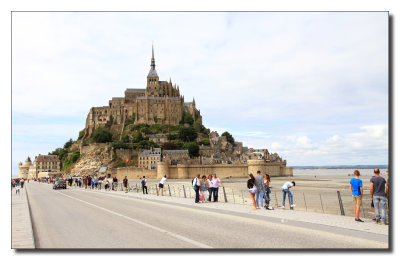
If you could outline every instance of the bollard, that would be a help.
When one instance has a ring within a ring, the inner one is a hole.
[[[306,212],[307,210],[307,206],[304,192],[303,191],[303,195],[305,206]]]
[[[321,194],[319,194],[320,196],[321,207],[324,214],[324,210],[322,200]]]
[[[171,196],[171,192],[169,184],[168,185],[169,196]]]
[[[225,203],[229,202],[227,200],[225,189],[224,185],[223,187],[223,191]]]
[[[244,202],[244,198],[243,191],[241,191],[242,197],[242,203],[245,204]]]
[[[184,185],[183,186],[184,198],[186,198],[186,193]]]
[[[158,197],[159,195],[159,190],[157,188],[157,184],[155,184],[155,187],[156,191]]]
[[[233,201],[234,205],[235,203],[235,201],[234,192],[232,188]]]
[[[277,208],[278,206],[278,204],[276,191],[273,193],[275,194],[276,206]]]
[[[340,191],[337,191],[338,198],[341,214],[342,216],[346,216],[345,215],[344,209],[341,197]]]
[[[139,192],[138,189],[138,184],[136,182],[136,186],[137,194]]]

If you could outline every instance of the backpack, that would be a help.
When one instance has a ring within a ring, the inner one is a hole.
[[[142,179],[141,182],[142,185],[145,186],[145,179]]]

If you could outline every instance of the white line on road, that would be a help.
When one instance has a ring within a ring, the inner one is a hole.
[[[144,226],[148,227],[155,230],[166,234],[176,238],[183,241],[187,242],[195,246],[202,248],[212,248],[212,247],[194,240],[188,238],[172,232],[165,230],[138,220],[121,214],[116,212],[96,205],[80,199],[73,197],[57,191],[60,194],[70,198],[81,202],[87,204],[91,206],[105,211],[118,216],[126,219],[141,225]]]

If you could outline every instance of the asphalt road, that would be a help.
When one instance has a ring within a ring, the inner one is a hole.
[[[253,218],[250,214],[239,216],[230,215],[218,210],[214,212],[182,205],[173,205],[155,201],[150,201],[107,194],[74,189],[58,190],[53,190],[51,185],[35,183],[29,183],[27,187],[33,226],[36,248],[183,248],[330,248],[387,248],[389,244],[355,236],[351,236],[313,229],[309,227],[297,227]]]

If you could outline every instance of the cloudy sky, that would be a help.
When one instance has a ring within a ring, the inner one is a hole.
[[[125,88],[145,88],[147,74],[150,68],[151,44],[154,39],[156,67],[160,80],[170,80],[178,85],[187,102],[195,98],[197,107],[201,110],[204,125],[221,133],[226,130],[232,133],[237,141],[243,141],[247,147],[266,148],[281,155],[291,165],[388,164],[388,14],[383,12],[341,13],[281,13],[96,13],[13,13],[12,52],[12,151],[13,175],[18,173],[18,161],[24,161],[28,155],[45,154],[61,146],[70,138],[76,139],[79,131],[84,128],[87,114],[91,107],[108,105],[109,98],[123,96]]]

